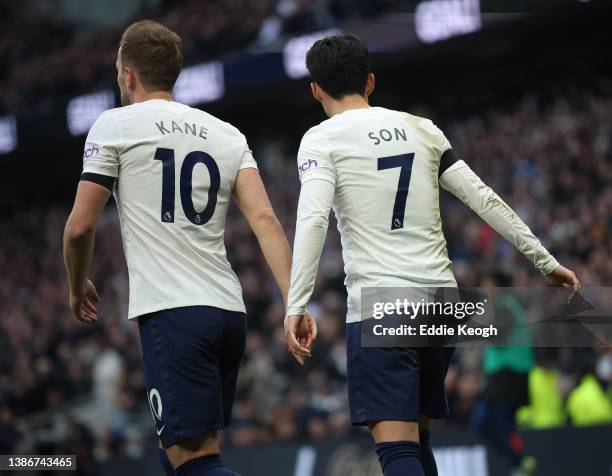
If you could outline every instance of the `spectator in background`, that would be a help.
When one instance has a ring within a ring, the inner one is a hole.
[[[537,353],[537,365],[529,372],[529,404],[519,409],[517,413],[517,422],[523,427],[537,429],[552,428],[561,426],[565,423],[564,400],[561,390],[560,373],[555,367],[555,353],[553,349],[546,349]]]
[[[567,405],[567,409],[569,417],[573,425],[578,426],[585,426],[612,423],[612,405],[594,371],[593,365],[588,357],[584,357],[581,375],[578,386],[572,390],[568,398]]]
[[[65,441],[62,445],[49,454],[64,454],[76,456],[77,466],[75,476],[98,476],[99,472],[97,467],[93,458],[94,446],[94,436],[90,430],[83,425],[73,421],[69,421]]]
[[[605,349],[599,356],[597,361],[596,368],[596,373],[600,381],[606,390],[609,401],[612,406],[612,349]]]
[[[486,377],[484,395],[474,410],[473,423],[486,440],[490,443],[506,457],[512,469],[512,476],[532,474],[535,468],[533,458],[525,457],[523,440],[517,431],[515,414],[518,408],[528,403],[528,375],[534,364],[534,356],[531,336],[525,320],[525,311],[515,297],[501,289],[512,284],[509,276],[498,272],[492,272],[480,283],[490,294],[489,302],[493,303],[493,315],[496,323],[503,325],[505,340],[501,347],[491,346],[484,349],[483,366]]]
[[[93,364],[92,372],[93,378],[93,389],[94,395],[100,405],[114,402],[117,394],[122,373],[123,362],[116,349],[121,347],[110,346],[106,339],[101,339],[105,341],[100,346],[99,352]]]
[[[12,409],[7,405],[0,405],[0,454],[6,455],[7,454],[13,454],[15,451],[16,443],[21,439],[22,435],[21,431],[18,429]]]

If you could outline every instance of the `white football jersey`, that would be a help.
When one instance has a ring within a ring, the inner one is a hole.
[[[244,136],[234,127],[202,111],[179,103],[162,100],[151,100],[110,110],[101,114],[89,132],[85,147],[83,172],[116,177],[114,194],[119,212],[124,249],[129,273],[129,319],[159,310],[196,305],[206,305],[232,311],[245,311],[240,284],[227,259],[224,238],[225,221],[232,191],[239,169],[257,166]]]
[[[456,285],[447,251],[439,209],[439,181],[438,176],[441,154],[452,147],[444,135],[430,120],[379,107],[351,110],[336,115],[309,130],[303,138],[298,155],[298,168],[302,184],[313,178],[328,180],[336,186],[332,206],[336,216],[341,237],[348,295],[348,323],[361,320],[360,309],[361,287],[424,286],[440,287]]]

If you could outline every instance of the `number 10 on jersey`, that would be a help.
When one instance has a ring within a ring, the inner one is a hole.
[[[188,153],[183,161],[180,174],[180,194],[182,207],[186,218],[195,225],[203,225],[210,220],[216,207],[217,197],[220,185],[220,174],[218,166],[212,157],[204,152],[196,151]],[[162,188],[161,211],[161,221],[165,223],[174,223],[175,215],[175,154],[173,149],[157,148],[154,159],[162,162]],[[205,209],[199,212],[195,210],[192,196],[193,176],[193,170],[198,163],[204,164],[208,170],[210,177],[210,185],[208,191],[208,199]]]

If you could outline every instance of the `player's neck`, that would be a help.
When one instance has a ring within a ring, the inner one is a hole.
[[[370,108],[367,98],[357,94],[353,95],[348,95],[339,100],[334,100],[329,103],[327,108],[327,112],[330,118],[331,117],[349,110]]]
[[[161,91],[153,91],[149,92],[143,91],[134,95],[133,103],[137,103],[155,99],[159,99],[169,101],[173,100],[171,92]]]

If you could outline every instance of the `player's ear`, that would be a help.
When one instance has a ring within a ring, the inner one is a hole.
[[[138,80],[134,69],[130,68],[125,68],[125,72],[126,84],[128,90],[130,91],[134,91],[137,87]]]
[[[375,77],[373,73],[369,73],[366,83],[366,86],[365,95],[367,99],[375,89]]]
[[[316,82],[311,82],[310,84],[312,96],[319,102],[323,102],[323,97],[321,89]]]

